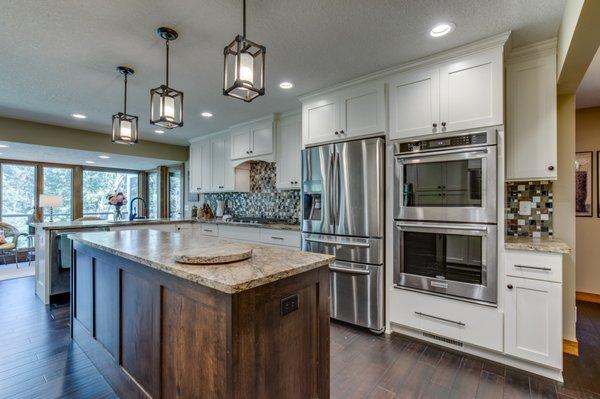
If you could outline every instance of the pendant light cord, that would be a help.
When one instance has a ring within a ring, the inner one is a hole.
[[[169,87],[169,41],[170,40],[166,39],[166,86]]]
[[[124,113],[126,116],[127,112],[127,108],[126,110],[127,102],[127,87],[128,75],[126,72],[124,75]]]
[[[246,0],[243,0],[243,37],[246,38]]]

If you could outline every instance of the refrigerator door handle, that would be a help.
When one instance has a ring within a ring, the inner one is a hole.
[[[335,154],[334,175],[334,179],[333,181],[335,185],[335,199],[334,203],[335,209],[335,215],[336,223],[339,223],[340,217],[340,203],[339,205],[340,197],[340,158],[339,154],[336,150]]]
[[[350,274],[363,275],[369,275],[370,271],[369,270],[357,269],[348,268],[335,266],[329,266],[329,270],[334,272],[338,272]]]

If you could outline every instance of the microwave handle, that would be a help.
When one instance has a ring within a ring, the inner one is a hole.
[[[463,148],[447,150],[433,151],[422,152],[418,152],[407,154],[395,154],[395,159],[403,159],[421,157],[436,156],[449,154],[464,153],[480,153],[487,154],[488,152],[487,147],[478,147],[474,148]]]
[[[424,224],[414,223],[400,222],[396,222],[396,227],[403,228],[413,228],[436,229],[450,229],[455,230],[476,231],[487,232],[487,227],[474,226],[455,224],[446,224],[430,223]]]

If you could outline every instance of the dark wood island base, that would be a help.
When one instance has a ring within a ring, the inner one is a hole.
[[[112,386],[121,398],[149,397],[154,398],[329,398],[329,273],[326,265],[237,293],[225,293],[75,241],[72,274],[72,336]]]

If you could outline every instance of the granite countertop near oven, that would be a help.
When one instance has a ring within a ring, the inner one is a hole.
[[[198,219],[197,221],[200,223],[204,223],[220,225],[227,225],[247,227],[254,228],[265,228],[282,230],[299,231],[301,230],[299,223],[295,224],[282,222],[276,221],[278,222],[255,223],[239,222],[234,222],[230,221],[224,222],[223,220],[215,218],[216,219]]]
[[[291,249],[287,249],[258,244],[244,243],[244,246],[252,248],[252,257],[246,260],[226,264],[204,265],[181,264],[175,261],[175,254],[192,253],[196,256],[202,254],[203,248],[209,249],[230,242],[222,239],[202,236],[199,230],[183,230],[174,234],[151,229],[142,230],[128,230],[105,232],[86,232],[69,234],[70,238],[89,246],[132,261],[229,294],[239,292],[328,265],[335,260],[334,256]]]
[[[551,253],[568,254],[571,252],[571,248],[563,241],[557,238],[542,237],[542,238],[523,237],[505,236],[505,249],[512,250],[516,250],[531,251]]]

